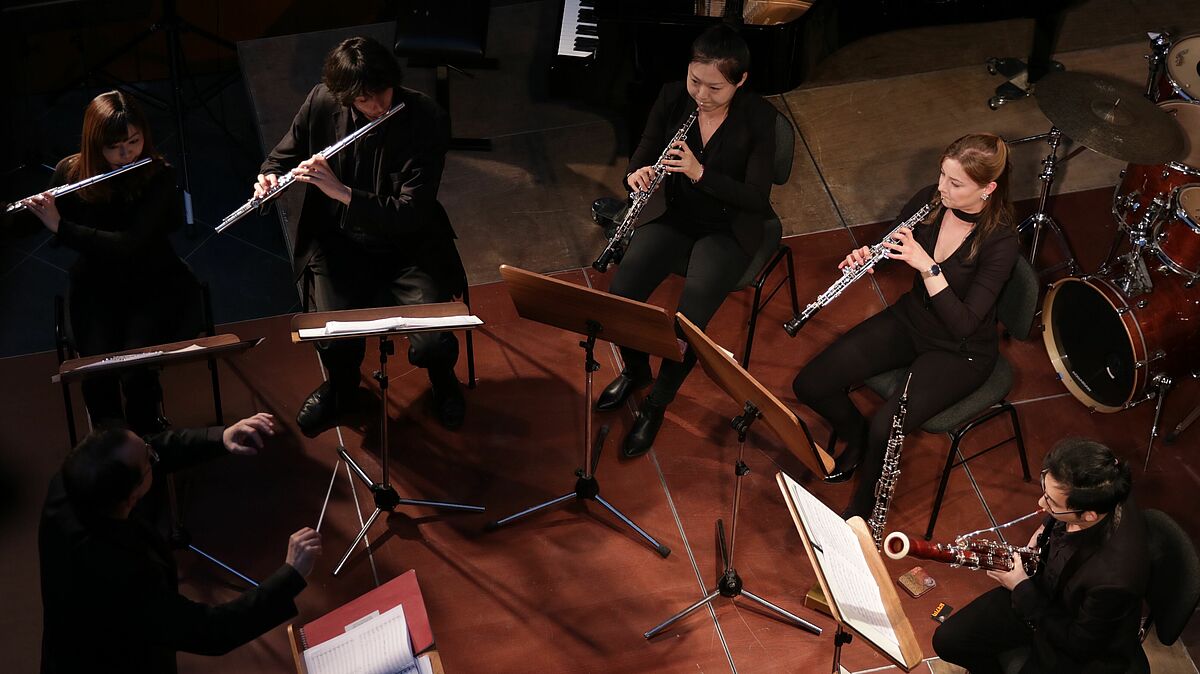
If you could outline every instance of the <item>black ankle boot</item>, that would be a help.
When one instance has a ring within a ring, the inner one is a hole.
[[[655,402],[651,397],[646,397],[642,402],[639,408],[638,416],[626,437],[623,446],[623,455],[628,458],[641,456],[651,449],[654,441],[663,423],[666,405]]]
[[[443,374],[438,376],[430,375],[434,409],[435,414],[440,424],[448,430],[457,430],[463,425],[465,418],[465,400],[461,385],[454,372],[450,370],[448,374]]]
[[[594,408],[598,411],[610,411],[616,409],[625,402],[632,392],[644,388],[650,384],[652,379],[649,375],[639,376],[632,373],[627,369],[621,372],[602,392],[598,398]]]
[[[311,393],[302,404],[297,414],[297,423],[302,433],[308,437],[314,437],[336,425],[339,416],[348,410],[351,405],[349,399],[354,390],[343,392],[334,389],[327,380]]]

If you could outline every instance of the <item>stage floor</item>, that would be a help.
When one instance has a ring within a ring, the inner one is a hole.
[[[836,510],[846,506],[850,486],[820,483],[765,427],[755,427],[748,439],[746,480],[737,546],[737,567],[749,589],[826,629],[820,638],[781,623],[743,601],[721,600],[650,642],[641,633],[702,596],[719,573],[714,522],[730,515],[736,438],[727,421],[741,411],[698,368],[686,382],[651,453],[635,461],[620,460],[617,446],[632,417],[632,407],[596,417],[612,429],[597,472],[604,496],[673,550],[665,560],[595,505],[561,507],[493,533],[483,533],[485,522],[570,490],[581,455],[583,378],[578,337],[519,318],[500,283],[472,287],[473,311],[487,323],[474,333],[479,386],[467,392],[468,418],[460,432],[443,431],[430,416],[426,376],[399,357],[391,365],[392,480],[403,496],[480,503],[488,512],[466,516],[404,507],[370,531],[370,550],[358,550],[338,579],[329,573],[372,508],[369,494],[336,458],[339,443],[378,476],[378,430],[372,415],[309,441],[294,428],[295,408],[322,377],[314,349],[289,343],[287,316],[223,326],[243,337],[266,337],[265,344],[221,367],[227,421],[259,411],[275,413],[284,431],[256,458],[226,458],[190,472],[184,481],[187,521],[198,545],[254,577],[267,576],[284,557],[288,533],[321,521],[326,551],[299,602],[303,623],[411,568],[419,575],[437,644],[448,672],[824,672],[832,655],[833,623],[801,605],[815,579],[773,477],[784,469]],[[67,450],[59,390],[47,381],[55,367],[53,353],[0,360],[6,422],[0,428],[1,540],[7,569],[0,627],[13,671],[35,671],[41,632],[35,528],[45,485]],[[1200,528],[1195,502],[1197,428],[1172,445],[1157,443],[1147,472],[1141,470],[1153,408],[1147,404],[1117,415],[1091,414],[1057,382],[1037,333],[1029,342],[1003,341],[1002,351],[1014,364],[1017,382],[1009,400],[1016,403],[1034,471],[1052,443],[1067,435],[1101,439],[1135,464],[1136,495],[1143,506],[1166,510],[1195,537]],[[750,371],[770,390],[794,407],[790,381],[801,364],[845,330],[884,306],[907,288],[909,272],[888,264],[872,281],[855,285],[792,340],[778,326],[791,316],[786,297],[776,297],[761,318]],[[953,473],[938,525],[937,540],[1034,511],[1040,488],[1024,481],[1011,443]],[[949,440],[917,432],[906,439],[903,474],[888,526],[920,535],[927,520]],[[836,277],[835,262],[853,245],[875,242],[883,228],[875,225],[788,238],[795,254],[800,302],[807,303]],[[1086,269],[1094,268],[1113,232],[1105,189],[1056,197],[1051,210],[1066,227]],[[901,599],[927,659],[935,623],[926,616],[939,601],[958,608],[995,584],[983,574],[927,564],[939,587],[920,599]],[[288,672],[292,661],[282,627],[219,660],[181,654],[181,671]],[[169,414],[178,426],[210,422],[207,369],[195,364],[165,375]],[[235,597],[238,585],[193,555],[179,554],[186,595],[215,603]],[[709,326],[712,338],[737,353],[744,347],[750,293],[733,294]],[[1200,388],[1187,379],[1167,399],[1163,425],[1169,430],[1195,405]],[[854,673],[888,667],[888,662],[857,640],[844,650],[843,663]],[[988,446],[1009,430],[999,419],[970,436],[963,451]],[[597,388],[618,370],[615,349],[601,342]],[[604,289],[608,279],[587,269],[559,273],[560,279]],[[672,307],[680,288],[675,279],[651,299]],[[821,439],[828,431],[813,413],[799,410]],[[371,378],[373,346],[364,367],[364,385],[377,392]],[[1184,640],[1195,654],[1200,634],[1195,622]],[[896,577],[915,563],[889,561],[888,570]],[[862,408],[874,409],[879,400],[860,391]],[[1184,655],[1183,664],[1154,671],[1196,671]]]

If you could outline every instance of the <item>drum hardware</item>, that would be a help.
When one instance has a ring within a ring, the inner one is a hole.
[[[1158,435],[1159,427],[1163,405],[1167,394],[1173,383],[1172,379],[1164,374],[1160,373],[1151,381],[1157,385],[1157,391],[1152,393],[1157,396],[1157,400],[1144,463],[1144,470],[1148,470],[1149,463],[1151,456],[1154,441]]]
[[[1043,274],[1053,272],[1065,268],[1069,275],[1076,275],[1078,268],[1074,253],[1061,228],[1046,212],[1046,205],[1051,187],[1053,183],[1058,159],[1058,150],[1062,137],[1062,132],[1056,127],[1052,126],[1050,132],[1013,140],[1008,145],[1017,145],[1036,140],[1045,139],[1050,148],[1049,152],[1041,162],[1043,167],[1037,178],[1042,183],[1037,210],[1018,225],[1018,231],[1023,233],[1029,229],[1033,230],[1029,254],[1030,263],[1036,267],[1036,258],[1041,240],[1043,228],[1047,229],[1054,235],[1067,259],[1057,265],[1041,270]]]
[[[1200,419],[1200,404],[1197,404],[1181,421],[1178,425],[1164,437],[1164,444],[1171,444],[1198,419]],[[1194,378],[1200,378],[1200,372],[1194,371],[1190,374]]]
[[[1159,81],[1164,74],[1164,65],[1166,57],[1172,45],[1170,33],[1164,31],[1159,33],[1147,33],[1150,43],[1151,53],[1144,56],[1148,63],[1148,78],[1145,93],[1146,98],[1153,101],[1157,99]]]
[[[1149,33],[1151,53],[1145,56],[1148,62],[1148,76],[1146,90],[1147,97],[1155,101],[1161,101],[1173,99],[1189,102],[1200,102],[1200,34],[1189,35],[1173,40],[1168,33]]]
[[[1149,293],[1153,291],[1154,285],[1150,272],[1146,265],[1140,248],[1136,248],[1117,258],[1123,263],[1125,270],[1123,274],[1113,279],[1113,283],[1118,287],[1125,296],[1130,298]],[[1118,315],[1122,315],[1131,309],[1127,304],[1116,308]]]
[[[1163,350],[1159,349],[1147,359],[1136,362],[1134,366],[1136,369],[1149,367],[1150,364],[1156,361],[1163,359],[1166,355]],[[1130,408],[1146,401],[1141,399],[1141,401],[1126,404],[1126,409]]]

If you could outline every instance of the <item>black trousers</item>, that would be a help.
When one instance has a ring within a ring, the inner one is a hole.
[[[952,615],[935,631],[932,641],[935,650],[942,659],[965,668],[972,674],[1003,674],[1003,669],[997,657],[1000,653],[1017,648],[1033,646],[1033,631],[1018,617],[1011,604],[1011,592],[1005,588],[998,587],[983,594]],[[1020,670],[1021,674],[1034,674],[1043,671],[1035,654],[1031,652],[1030,658]]]
[[[68,298],[70,332],[80,356],[95,355],[188,339],[197,336],[203,329],[199,284],[189,270],[181,264],[160,274],[138,279],[113,279],[106,275],[86,274],[72,275]],[[84,401],[93,425],[115,420],[125,420],[134,431],[142,432],[153,429],[160,414],[163,394],[157,371],[146,368],[132,368],[119,373],[89,377],[80,384]]]
[[[683,227],[658,219],[638,228],[609,288],[610,293],[644,302],[669,274],[686,270],[684,285],[677,310],[703,330],[745,271],[750,260],[732,233],[692,234]],[[696,362],[696,356],[689,350],[681,363],[664,359],[658,376],[649,397],[662,405],[669,404]],[[649,355],[621,346],[621,353],[627,372],[638,378],[648,378],[650,374]]]
[[[852,513],[867,516],[874,503],[874,489],[880,475],[888,437],[901,393],[898,389],[868,421],[849,398],[848,389],[874,375],[900,368],[908,368],[911,378],[904,429],[906,434],[918,429],[924,422],[957,402],[983,384],[991,372],[995,360],[985,362],[953,352],[932,348],[915,335],[888,308],[857,325],[809,362],[794,379],[793,388],[798,400],[825,418],[839,438],[847,442],[847,452],[862,453],[858,481],[850,507]]]
[[[386,257],[373,254],[336,250],[327,252],[319,250],[310,258],[306,272],[300,276],[300,297],[307,298],[305,310],[318,312],[451,301],[453,295],[417,262],[400,255]],[[459,344],[452,332],[409,334],[409,360],[414,366],[427,369],[431,381],[436,384],[454,377],[453,369],[458,357]],[[317,349],[334,390],[346,391],[357,387],[361,378],[360,367],[365,355],[366,339],[349,339],[317,343]]]

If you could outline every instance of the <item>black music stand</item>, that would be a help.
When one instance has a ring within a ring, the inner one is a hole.
[[[127,369],[149,367],[160,369],[196,361],[230,356],[241,353],[260,344],[264,338],[242,340],[232,333],[212,336],[68,360],[61,363],[58,373],[51,377],[51,382],[64,384],[64,397],[67,384],[101,374],[115,374]],[[171,528],[168,538],[173,549],[187,549],[253,586],[258,586],[257,582],[193,544],[190,534],[184,525],[177,498],[174,475],[167,473],[166,478],[168,513]],[[68,402],[68,423],[72,426],[70,435],[74,436],[74,417]]]
[[[834,469],[834,461],[813,439],[805,423],[793,414],[746,371],[725,351],[680,313],[676,317],[690,348],[696,353],[698,361],[710,378],[736,402],[743,406],[743,413],[733,418],[732,425],[737,432],[739,445],[738,457],[734,464],[734,492],[730,531],[727,545],[722,519],[717,521],[718,543],[724,569],[714,588],[701,599],[643,634],[646,639],[653,638],[675,623],[721,596],[732,599],[744,596],[796,626],[820,636],[821,629],[792,613],[746,590],[734,564],[736,532],[743,478],[750,471],[744,461],[745,440],[751,425],[760,418],[764,419],[796,457],[816,474],[826,475]]]
[[[485,510],[483,506],[406,498],[400,497],[391,483],[389,467],[388,399],[389,379],[387,368],[388,357],[394,353],[393,335],[473,329],[478,324],[461,321],[452,325],[433,327],[392,327],[387,329],[329,335],[309,335],[301,332],[321,328],[331,321],[372,321],[390,318],[421,318],[470,317],[466,304],[459,302],[449,302],[369,309],[305,313],[294,315],[291,324],[293,342],[325,341],[379,337],[379,368],[373,376],[380,386],[380,403],[381,481],[374,481],[348,453],[345,447],[339,446],[337,452],[373,495],[375,509],[333,570],[332,575],[337,576],[355,549],[381,514],[385,512],[391,513],[399,505],[424,506],[458,511],[479,512]]]
[[[594,347],[598,335],[610,342],[676,361],[682,361],[682,349],[676,337],[670,316],[664,309],[506,265],[500,265],[500,272],[520,317],[586,336],[586,340],[579,343],[584,351],[584,406],[583,465],[576,472],[577,480],[573,490],[550,500],[489,523],[485,529],[490,531],[571,499],[596,501],[644,539],[664,558],[670,554],[670,549],[656,540],[600,495],[600,487],[594,475],[608,427],[602,427],[593,444],[592,434],[594,413],[592,390],[593,372],[600,368],[594,357]]]

